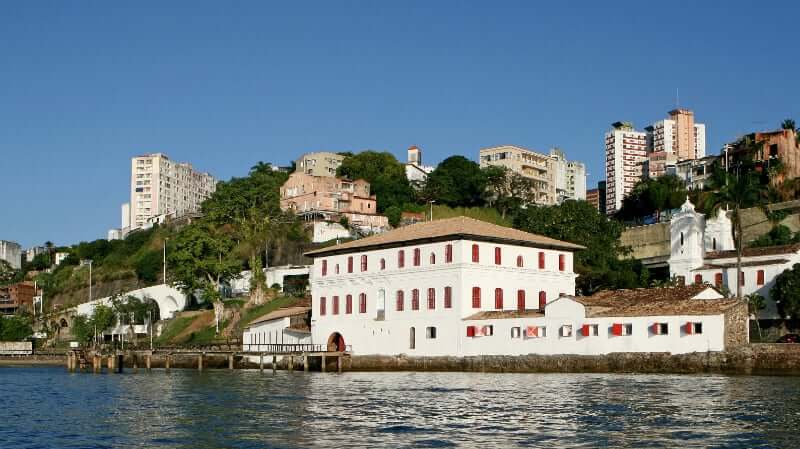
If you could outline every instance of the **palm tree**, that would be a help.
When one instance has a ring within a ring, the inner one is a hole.
[[[748,305],[748,310],[751,317],[755,322],[759,337],[759,341],[762,337],[762,335],[758,317],[758,313],[766,307],[766,303],[764,297],[758,293],[755,292],[750,294],[745,297]]]
[[[785,119],[781,124],[781,128],[785,130],[795,130],[796,128],[796,124],[795,120],[791,119]]]
[[[725,183],[719,186],[718,190],[711,195],[710,200],[706,208],[709,215],[714,215],[719,209],[724,207],[730,210],[733,227],[733,236],[736,248],[736,287],[737,297],[741,299],[741,261],[743,245],[743,235],[741,219],[741,210],[759,203],[761,195],[761,190],[754,176],[749,174],[736,177],[724,173]]]

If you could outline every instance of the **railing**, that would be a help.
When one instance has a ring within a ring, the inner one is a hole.
[[[260,344],[256,343],[250,344],[242,344],[242,352],[257,352],[280,353],[292,353],[315,352],[339,352],[335,350],[328,349],[328,345],[322,344]],[[350,346],[346,346],[344,352],[350,352]]]

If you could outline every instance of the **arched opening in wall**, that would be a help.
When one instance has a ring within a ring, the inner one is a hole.
[[[682,231],[680,234],[680,245],[683,246],[684,246],[684,234]]]
[[[344,352],[346,349],[345,341],[342,335],[338,332],[334,332],[329,336],[327,344],[327,350],[330,351]]]
[[[60,328],[69,328],[67,320],[65,318],[61,318],[60,322],[59,323]]]
[[[415,328],[413,327],[411,327],[409,333],[409,339],[410,337],[409,345],[409,349],[415,349]]]
[[[716,238],[714,238],[716,237],[712,238],[712,250],[716,251]]]

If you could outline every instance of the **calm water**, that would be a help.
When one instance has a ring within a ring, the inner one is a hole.
[[[57,367],[0,368],[0,448],[83,448],[126,447],[234,448],[299,447],[645,447],[800,447],[800,377],[782,377],[559,374],[384,373],[313,374],[210,370],[200,374],[191,370],[115,375],[69,374]]]

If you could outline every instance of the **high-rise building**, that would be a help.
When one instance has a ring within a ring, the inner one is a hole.
[[[620,209],[624,198],[642,178],[643,163],[647,160],[647,133],[635,130],[631,122],[614,122],[612,128],[605,135],[606,169],[606,214],[611,215]]]
[[[568,199],[581,200],[586,199],[586,172],[585,165],[581,162],[567,160],[565,153],[557,148],[550,150],[550,155],[553,160],[553,165],[555,184],[556,200],[559,204]]]
[[[555,161],[550,156],[513,145],[503,145],[495,147],[484,148],[479,151],[479,161],[482,168],[492,165],[505,167],[533,181],[535,204],[546,205],[556,204],[556,190],[554,165]]]
[[[295,165],[296,171],[313,176],[320,176],[335,177],[337,169],[345,159],[343,155],[331,152],[313,152],[304,154],[295,161]]]
[[[165,154],[155,153],[134,157],[131,162],[131,194],[129,206],[130,213],[128,221],[125,216],[126,205],[122,206],[123,215],[122,224],[130,223],[131,230],[143,227],[156,217],[169,215],[180,216],[189,213],[199,212],[201,203],[215,191],[217,180],[209,174],[194,170],[191,164],[171,161]]]
[[[9,263],[12,268],[17,270],[21,268],[22,262],[22,248],[18,243],[10,241],[0,240],[0,260],[3,260]]]
[[[644,174],[654,179],[665,174],[668,167],[682,161],[698,159],[705,157],[706,148],[705,135],[705,124],[695,123],[694,114],[691,110],[683,109],[676,109],[669,112],[669,118],[658,121],[646,128],[648,152],[648,172]]]

